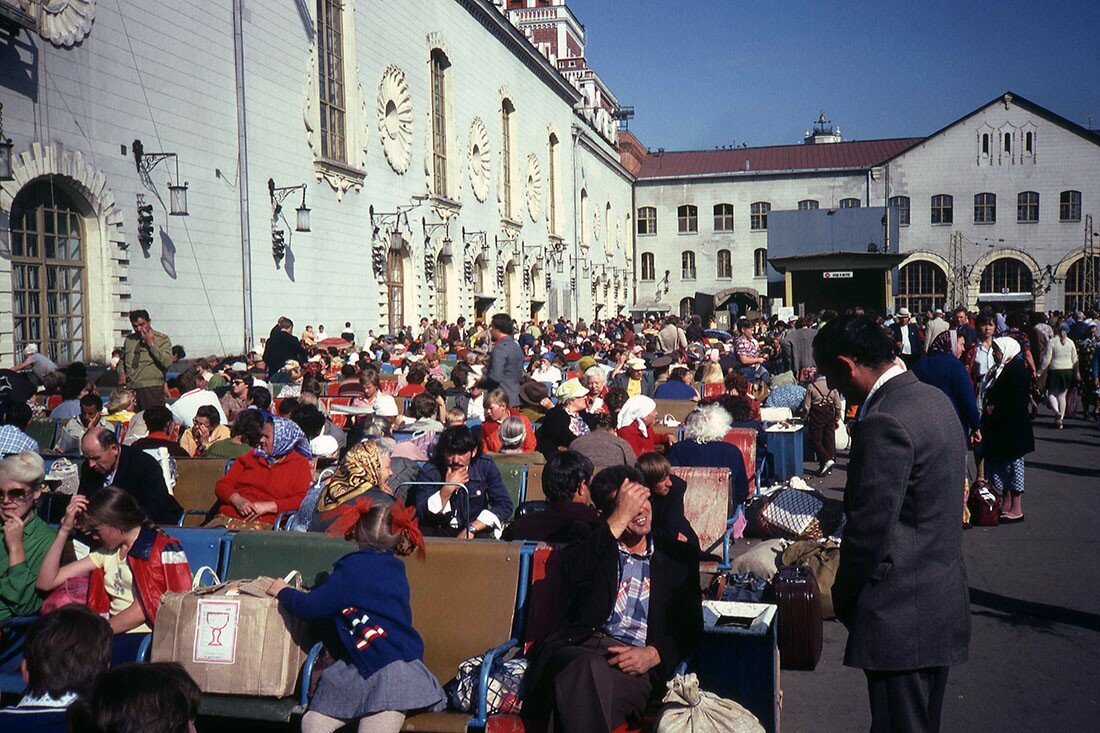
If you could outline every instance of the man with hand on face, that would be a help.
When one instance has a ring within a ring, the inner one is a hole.
[[[119,385],[129,387],[135,391],[140,411],[152,406],[165,404],[165,376],[173,364],[172,343],[167,335],[153,330],[148,312],[144,310],[133,310],[129,315],[134,332],[124,340],[121,358],[118,365]]]
[[[119,445],[114,432],[101,427],[93,427],[86,432],[81,440],[80,447],[85,460],[80,466],[78,495],[90,497],[106,486],[115,486],[131,494],[147,517],[157,524],[175,524],[182,513],[182,508],[168,491],[160,464],[151,456],[139,448]]]
[[[592,479],[589,489],[593,503],[606,519],[586,537],[561,550],[561,574],[568,591],[567,610],[559,625],[533,646],[524,715],[551,716],[548,731],[579,733],[612,731],[627,721],[640,721],[652,695],[662,693],[677,664],[697,650],[702,628],[697,548],[653,537],[650,493],[636,467],[617,466],[604,469]]]

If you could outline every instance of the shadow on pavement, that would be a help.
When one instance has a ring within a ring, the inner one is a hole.
[[[1100,477],[1100,470],[1080,467],[1075,467],[1043,462],[1025,461],[1025,466],[1028,468],[1036,469],[1073,476],[1088,477],[1093,478]]]
[[[1100,615],[1037,602],[1014,598],[970,587],[970,604],[1007,614],[1005,621],[1017,625],[1025,625],[1046,628],[1055,623],[1073,626],[1090,631],[1100,631]],[[992,615],[975,611],[975,615]]]

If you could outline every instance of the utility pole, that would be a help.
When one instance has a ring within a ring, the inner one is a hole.
[[[1083,274],[1083,284],[1084,298],[1089,308],[1095,307],[1100,296],[1100,282],[1098,282],[1098,259],[1100,255],[1097,245],[1092,215],[1088,214],[1085,218],[1085,222]],[[1089,310],[1082,304],[1077,307],[1082,310]]]
[[[950,270],[948,288],[948,302],[947,307],[952,308],[960,306],[967,307],[967,295],[968,279],[963,256],[963,236],[961,231],[956,230],[951,233],[949,254]]]

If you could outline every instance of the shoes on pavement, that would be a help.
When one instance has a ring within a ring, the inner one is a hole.
[[[832,469],[835,464],[835,460],[828,460],[823,465],[818,475],[821,477],[831,474]]]
[[[1006,524],[1019,523],[1023,522],[1026,518],[1022,515],[1017,517],[1011,517],[1002,515],[999,519],[999,524]]]

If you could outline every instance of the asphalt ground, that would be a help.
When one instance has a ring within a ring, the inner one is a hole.
[[[1045,412],[1034,423],[1037,450],[1026,458],[1025,521],[1017,524],[971,528],[963,533],[963,549],[970,585],[972,628],[969,662],[952,669],[946,692],[942,726],[943,731],[1100,731],[1100,688],[1095,681],[1100,665],[1100,432],[1095,421],[1067,420],[1065,430],[1054,430],[1053,419]],[[837,622],[825,622],[823,656],[815,672],[782,672],[782,730],[798,732],[867,731],[871,724],[863,671],[841,666],[847,631]],[[845,458],[830,477],[810,480],[828,496],[842,498]]]

